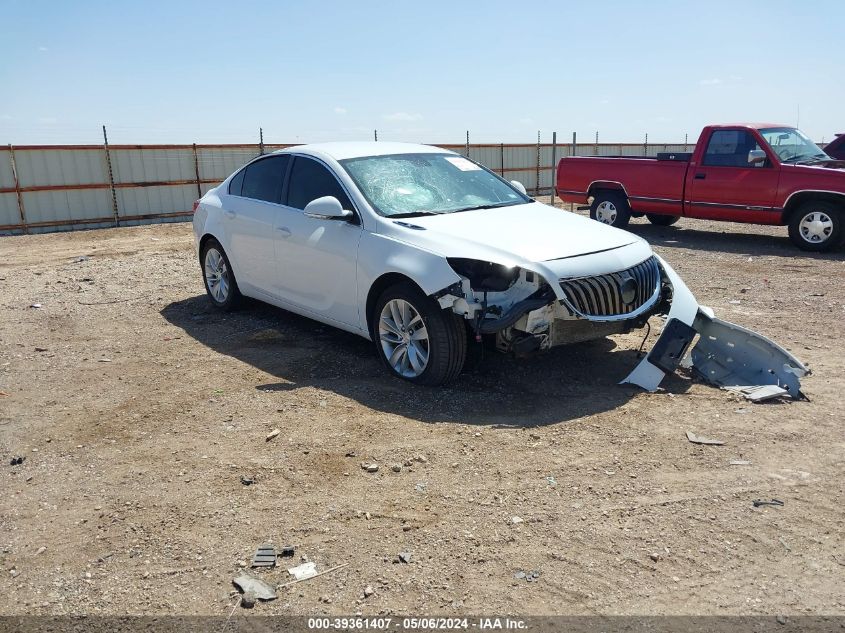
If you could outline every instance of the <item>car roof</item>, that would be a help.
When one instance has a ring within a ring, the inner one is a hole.
[[[351,158],[412,153],[455,153],[448,150],[434,146],[410,143],[365,141],[366,142],[327,142],[294,146],[280,150],[276,153],[298,153],[337,160],[342,160]]]

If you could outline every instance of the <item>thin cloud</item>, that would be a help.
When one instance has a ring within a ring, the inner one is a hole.
[[[339,115],[343,115],[347,114],[347,109],[342,107],[334,107],[334,112]]]
[[[49,48],[44,46],[40,46],[39,45],[38,50],[42,52],[46,52],[50,49]]]
[[[415,113],[397,112],[392,114],[384,115],[383,118],[388,121],[396,121],[409,122],[418,121],[422,119],[422,115]]]
[[[59,120],[55,117],[41,117],[37,120],[42,124],[49,125],[56,124]]]
[[[718,85],[723,83],[720,78],[711,78],[709,79],[702,79],[699,81],[699,85],[704,86],[709,86]]]

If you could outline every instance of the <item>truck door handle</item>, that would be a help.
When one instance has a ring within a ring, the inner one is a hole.
[[[696,179],[701,180],[706,179],[706,173],[696,173],[694,177]]]
[[[224,216],[230,219],[234,218],[236,215],[237,214],[233,211],[228,210],[224,211]]]
[[[276,231],[283,237],[286,238],[291,236],[291,232],[289,228],[285,227],[276,227]]]

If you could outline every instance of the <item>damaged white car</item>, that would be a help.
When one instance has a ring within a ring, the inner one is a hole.
[[[653,315],[664,315],[667,321],[654,347],[625,380],[651,391],[684,360],[707,380],[722,385],[775,385],[794,397],[801,396],[799,380],[808,370],[789,353],[762,336],[714,318],[711,311],[700,306],[676,273],[639,236],[533,201],[518,182],[508,182],[474,161],[440,148],[409,144],[373,142],[316,144],[293,147],[254,159],[196,202],[193,226],[207,293],[216,307],[231,309],[243,294],[368,338],[391,373],[413,382],[437,386],[452,380],[461,372],[469,343],[494,335],[498,349],[518,355],[642,328]]]

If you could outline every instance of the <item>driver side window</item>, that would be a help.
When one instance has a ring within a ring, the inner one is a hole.
[[[746,130],[716,130],[711,135],[703,159],[703,165],[708,166],[739,167],[749,168],[754,167],[748,163],[749,151],[761,149],[754,136]]]
[[[325,196],[333,196],[339,200],[343,209],[348,210],[354,210],[350,200],[334,175],[325,167],[313,159],[296,156],[290,173],[286,205],[301,210],[309,203],[318,198]]]

